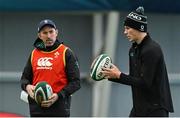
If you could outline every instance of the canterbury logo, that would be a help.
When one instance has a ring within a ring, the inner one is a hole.
[[[49,61],[54,59],[50,57],[42,57],[44,58],[39,58],[37,64],[38,65],[37,69],[52,69],[51,65],[52,67],[53,64]]]

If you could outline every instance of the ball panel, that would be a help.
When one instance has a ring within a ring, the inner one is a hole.
[[[102,67],[106,68],[110,68],[111,63],[111,59],[109,57],[105,56],[104,57],[99,64],[98,68],[97,66],[96,75],[96,80],[100,80],[105,79],[101,71],[102,71]]]
[[[42,101],[46,100],[46,96],[42,88],[43,87],[40,87],[36,89],[35,94],[35,101],[39,104],[41,104]]]
[[[103,79],[103,76],[101,70],[102,72],[102,68],[105,62],[106,58],[104,58],[99,64],[98,68],[97,66],[96,75],[96,77],[99,81],[99,79]]]
[[[104,54],[99,55],[96,59],[95,57],[95,62],[93,68],[92,66],[92,70],[91,74],[93,75],[91,75],[92,79],[93,79],[97,81],[101,80],[101,78],[97,78],[97,70],[99,66],[99,65],[104,57]]]
[[[46,86],[46,93],[47,97],[46,95],[47,99],[49,99],[49,98],[52,94],[53,92],[51,87],[48,83]]]
[[[101,57],[103,57],[103,55],[100,55],[96,58],[95,59],[92,64],[91,69],[91,74],[95,74],[97,69],[97,67],[99,64],[101,60]],[[90,75],[93,76],[95,75]]]

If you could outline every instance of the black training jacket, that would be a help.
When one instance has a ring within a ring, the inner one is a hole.
[[[129,75],[122,73],[121,72],[120,79],[110,79],[108,80],[124,84],[129,85],[132,87],[133,107],[134,112],[135,110],[136,116],[148,116],[153,110],[162,108],[165,109],[170,112],[173,112],[173,106],[170,89],[167,71],[162,51],[159,45],[154,41],[150,38],[149,34],[148,33],[140,44],[133,43],[133,44],[129,51],[129,55],[130,73]]]

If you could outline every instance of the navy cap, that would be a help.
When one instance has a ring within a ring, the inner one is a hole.
[[[40,32],[43,27],[47,25],[51,26],[56,29],[56,25],[55,24],[52,20],[46,19],[44,20],[43,20],[39,23],[38,28],[38,32]]]

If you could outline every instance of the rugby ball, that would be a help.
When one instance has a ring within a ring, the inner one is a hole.
[[[49,99],[49,98],[53,93],[51,86],[47,83],[47,82],[44,81],[40,82],[36,84],[34,93],[35,101],[38,103],[36,104],[41,104],[42,101],[45,101]]]
[[[102,67],[106,68],[110,68],[111,67],[112,59],[106,54],[102,54],[100,55],[94,59],[94,60],[91,65],[90,74],[91,78],[94,80],[99,81],[105,78],[102,73],[101,70],[102,72]]]

